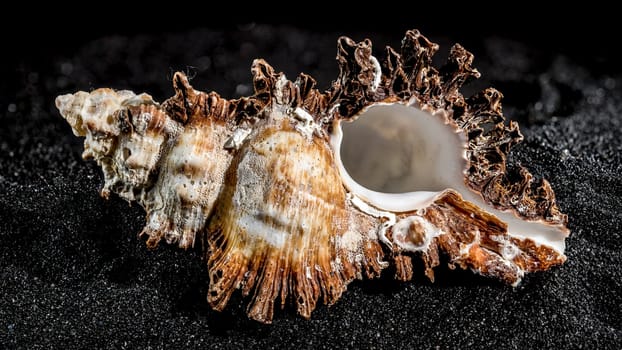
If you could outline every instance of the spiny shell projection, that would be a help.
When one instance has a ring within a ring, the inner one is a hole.
[[[564,262],[567,217],[556,206],[554,193],[547,180],[536,180],[524,167],[506,168],[508,149],[523,139],[514,121],[505,126],[501,108],[501,93],[490,88],[466,100],[458,89],[467,81],[480,75],[472,66],[473,55],[457,44],[451,49],[447,64],[439,70],[431,66],[432,57],[439,47],[414,30],[407,32],[399,53],[388,46],[382,65],[373,55],[369,39],[358,43],[344,36],[338,40],[339,76],[325,93],[315,89],[315,80],[303,73],[293,82],[259,58],[252,63],[254,95],[231,100],[192,89],[184,73],[175,73],[173,80],[175,95],[159,105],[149,95],[103,89],[60,96],[55,103],[77,136],[86,136],[83,158],[96,160],[104,172],[103,197],[112,192],[129,201],[138,201],[148,213],[142,234],[151,248],[162,240],[186,248],[194,246],[198,234],[205,248],[210,278],[208,301],[215,310],[223,310],[236,289],[249,298],[248,316],[258,321],[271,323],[275,303],[293,302],[299,314],[308,318],[319,300],[333,305],[354,278],[375,278],[390,264],[394,264],[397,280],[413,279],[412,257],[421,257],[430,280],[444,253],[452,267],[457,266],[516,285],[527,272],[544,270]]]

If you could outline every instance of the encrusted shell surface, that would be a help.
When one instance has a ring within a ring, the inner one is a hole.
[[[506,168],[506,157],[511,146],[523,139],[515,122],[504,124],[499,92],[490,88],[466,100],[458,90],[467,81],[480,75],[471,65],[474,56],[459,45],[452,47],[447,64],[438,70],[430,64],[438,47],[415,30],[407,32],[399,53],[388,46],[382,65],[372,54],[370,41],[355,42],[343,36],[338,41],[339,76],[325,93],[315,89],[315,80],[303,73],[293,82],[258,58],[252,66],[255,95],[231,100],[194,90],[181,72],[172,77],[176,95],[159,105],[149,95],[103,89],[57,97],[57,106],[77,136],[86,136],[84,159],[94,158],[104,171],[103,197],[113,191],[126,200],[139,202],[148,214],[142,234],[151,248],[163,239],[187,249],[201,239],[206,252],[210,281],[208,301],[216,310],[224,309],[236,288],[250,298],[248,316],[258,321],[271,323],[275,303],[293,301],[299,314],[309,318],[319,299],[328,304],[336,302],[353,278],[375,278],[391,263],[395,265],[396,279],[407,281],[413,278],[412,257],[421,257],[431,281],[444,253],[451,264],[516,285],[527,272],[544,270],[564,262],[567,217],[558,210],[552,188],[546,180],[536,180],[524,167]]]

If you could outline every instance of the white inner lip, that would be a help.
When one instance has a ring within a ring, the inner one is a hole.
[[[395,213],[412,211],[427,207],[445,190],[450,188],[460,193],[464,199],[497,217],[508,225],[508,233],[517,237],[530,238],[539,243],[548,245],[563,253],[565,245],[564,240],[568,233],[565,227],[549,225],[541,221],[526,221],[517,217],[513,212],[498,210],[486,203],[479,193],[473,191],[465,185],[466,153],[466,140],[462,132],[446,118],[402,103],[377,103],[363,110],[354,123],[336,120],[330,139],[337,166],[345,187],[355,196],[375,208]]]

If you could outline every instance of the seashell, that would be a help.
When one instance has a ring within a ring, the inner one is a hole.
[[[311,77],[302,73],[292,82],[261,59],[254,60],[252,70],[255,94],[231,100],[193,89],[183,73],[173,75],[175,95],[159,105],[149,95],[103,89],[57,97],[56,105],[77,136],[86,136],[83,158],[93,158],[102,168],[104,175],[103,197],[112,192],[129,201],[136,201],[146,209],[146,224],[141,234],[152,248],[163,239],[184,248],[193,247],[198,234],[205,246],[210,282],[207,300],[216,311],[224,309],[236,288],[250,298],[248,316],[265,324],[272,321],[275,303],[293,301],[299,314],[308,319],[320,299],[327,304],[335,303],[353,279],[376,278],[389,264],[395,265],[395,278],[405,281],[413,279],[413,256],[423,259],[426,275],[432,280],[441,255],[446,255],[451,267],[457,266],[516,285],[527,272],[541,271],[564,262],[567,217],[558,208],[552,188],[545,179],[536,180],[524,167],[506,168],[506,157],[511,147],[523,139],[515,122],[504,124],[500,92],[489,88],[467,100],[459,91],[462,84],[480,75],[472,66],[473,55],[457,44],[451,49],[447,64],[438,70],[430,64],[438,46],[413,29],[405,34],[400,53],[389,47],[382,65],[372,54],[371,41],[356,42],[343,36],[338,41],[339,76],[328,90],[320,93]]]

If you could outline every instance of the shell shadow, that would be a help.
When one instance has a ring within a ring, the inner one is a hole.
[[[181,294],[175,301],[173,307],[173,314],[185,316],[197,321],[201,324],[207,326],[210,334],[221,337],[225,337],[235,333],[237,334],[242,333],[257,338],[270,337],[269,333],[270,325],[265,325],[248,318],[246,314],[246,300],[241,296],[239,291],[234,292],[225,310],[220,312],[211,308],[207,301],[207,281],[201,280],[189,285],[185,286],[185,290]],[[280,315],[275,317],[277,321]],[[278,313],[276,309],[274,314]]]
[[[425,268],[421,259],[413,256],[413,278],[409,281],[400,281],[395,279],[395,267],[392,265],[383,271],[382,275],[376,279],[369,279],[361,281],[356,281],[358,288],[367,294],[376,295],[380,294],[389,296],[402,291],[408,284],[412,284],[416,286],[426,286],[434,288],[471,287],[476,288],[484,286],[501,286],[504,284],[494,279],[482,276],[471,271],[462,269],[458,267],[453,269],[449,267],[449,260],[447,256],[441,255],[439,266],[434,268],[434,282],[430,281],[428,277],[424,274]]]

